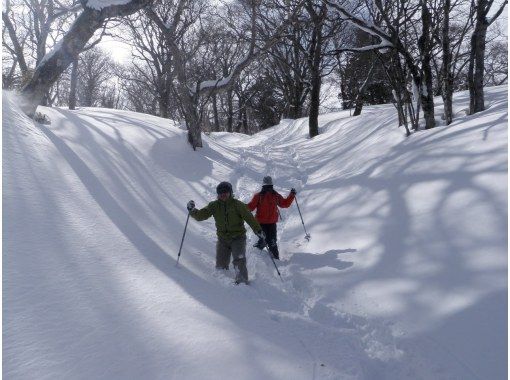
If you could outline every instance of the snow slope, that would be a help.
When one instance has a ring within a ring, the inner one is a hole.
[[[53,120],[50,126],[34,124],[17,108],[20,101],[12,93],[3,95],[3,374],[6,379],[408,379],[505,379],[507,364],[507,86],[487,89],[488,110],[474,116],[465,116],[468,94],[455,94],[456,119],[452,125],[414,134],[408,139],[397,125],[392,105],[367,107],[359,117],[349,117],[348,111],[321,116],[321,134],[312,140],[307,138],[307,119],[285,120],[277,126],[253,136],[219,133],[203,136],[205,147],[194,153],[186,143],[185,132],[163,119],[131,112],[90,108],[77,111],[41,108]],[[200,223],[190,219],[179,266],[176,261],[186,217],[185,203],[192,198],[200,208],[213,199],[218,181],[231,180],[237,197],[247,202],[265,175],[273,175],[277,190],[285,194],[294,186],[311,240],[307,243],[296,206],[283,210],[279,229],[282,282],[268,257],[251,247],[247,255],[251,286],[231,286],[233,274],[214,272],[215,231],[212,220]]]

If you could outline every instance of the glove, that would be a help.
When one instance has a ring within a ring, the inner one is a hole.
[[[193,200],[191,200],[187,203],[187,207],[188,211],[193,211],[191,210],[195,209],[195,204]]]
[[[295,188],[291,188],[290,193],[294,195],[298,194],[297,193]]]

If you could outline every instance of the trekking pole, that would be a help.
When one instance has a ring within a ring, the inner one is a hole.
[[[298,210],[301,220],[305,233],[305,239],[309,241],[311,237],[310,234],[307,233],[303,219],[300,209],[299,204],[297,198],[297,196],[295,196],[296,205],[298,209]]]
[[[273,254],[270,252],[269,247],[267,244],[267,242],[265,242],[266,244],[265,248],[266,246],[269,255],[272,261],[279,276],[282,282],[283,282],[283,280],[277,266],[273,257]]]
[[[190,215],[189,211],[187,217],[183,234],[181,241],[181,242],[178,254],[178,258],[176,264],[177,267],[179,263],[180,254],[181,256],[181,251],[183,244],[188,223]]]

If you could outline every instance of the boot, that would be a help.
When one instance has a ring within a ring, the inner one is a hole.
[[[264,249],[265,245],[264,239],[259,239],[256,244],[252,245],[255,247],[261,250]]]
[[[243,283],[248,284],[248,274],[246,266],[246,260],[244,259],[238,259],[234,261],[235,278],[235,282],[236,284]]]
[[[273,244],[268,247],[270,252],[271,252],[275,260],[279,260],[279,253],[278,246],[275,244]]]

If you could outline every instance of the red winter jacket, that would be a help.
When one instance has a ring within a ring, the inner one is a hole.
[[[247,205],[251,211],[257,209],[255,218],[260,224],[270,224],[277,223],[278,219],[278,211],[277,207],[286,208],[290,207],[294,198],[294,194],[291,193],[287,198],[283,198],[277,191],[269,191],[262,194],[260,193],[256,193]]]

